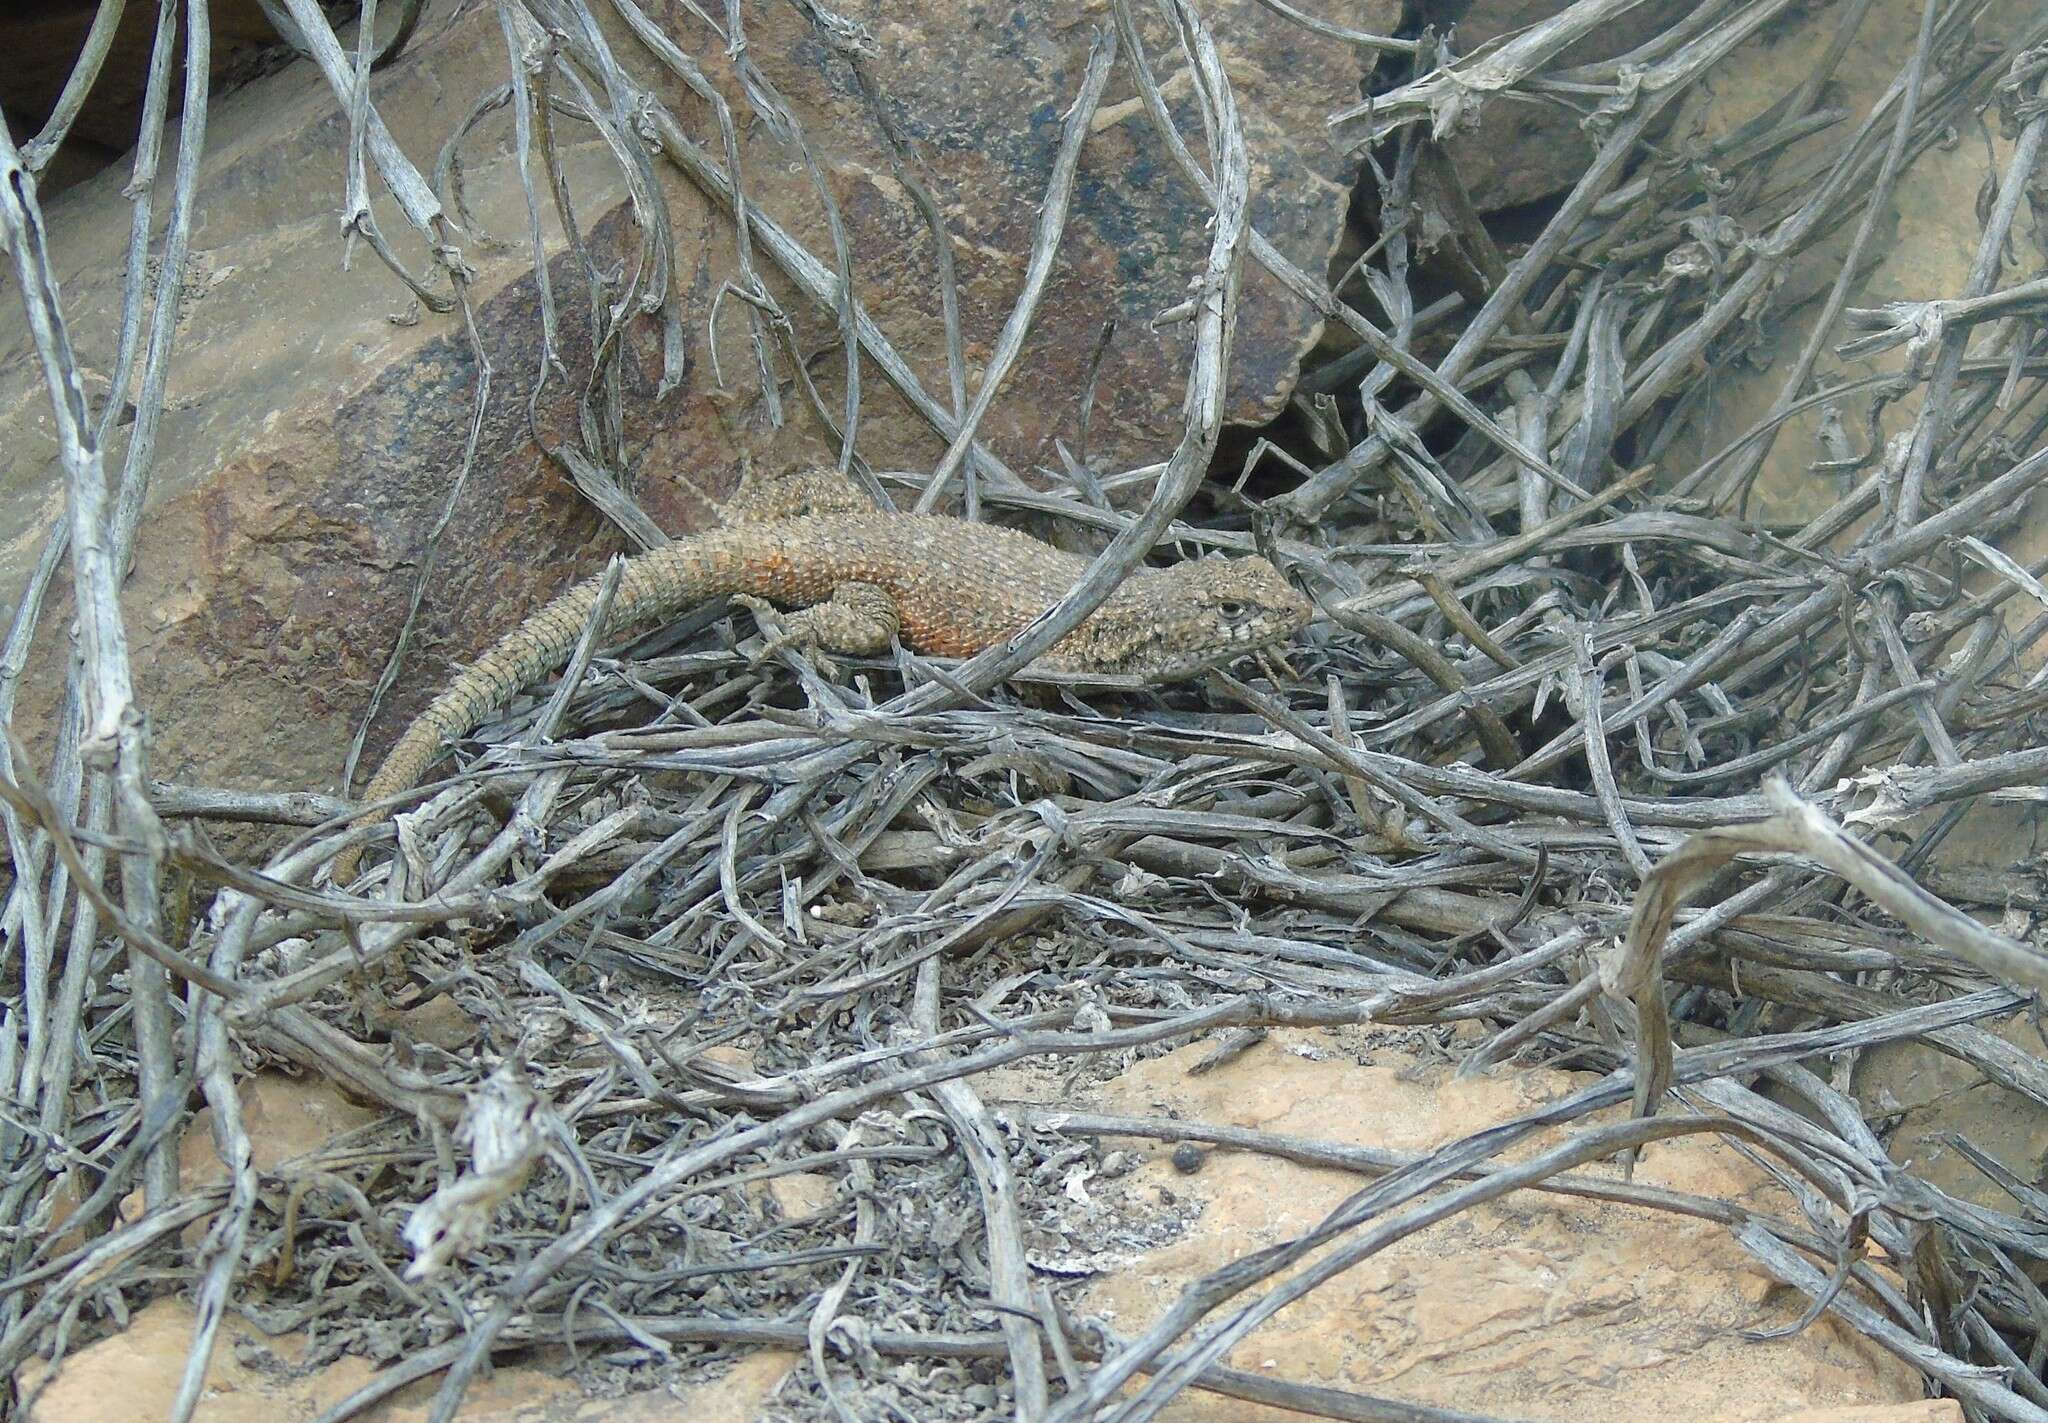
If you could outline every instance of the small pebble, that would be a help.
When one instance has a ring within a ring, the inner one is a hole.
[[[1182,1174],[1191,1175],[1200,1170],[1206,1159],[1206,1155],[1201,1148],[1192,1143],[1184,1142],[1175,1147],[1171,1157],[1173,1167]]]

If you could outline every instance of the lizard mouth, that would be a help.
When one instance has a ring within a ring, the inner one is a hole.
[[[1277,650],[1312,620],[1314,605],[1262,559],[1204,559],[1135,574],[1054,653],[1069,668],[1162,683],[1191,680],[1250,654]]]
[[[1227,667],[1250,656],[1269,666],[1276,662],[1285,670],[1283,652],[1286,644],[1308,621],[1311,608],[1288,609],[1286,614],[1245,623],[1229,630],[1227,641],[1201,649],[1177,650],[1163,646],[1135,659],[1136,669],[1166,681],[1186,680]]]

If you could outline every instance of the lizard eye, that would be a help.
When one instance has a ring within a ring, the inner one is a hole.
[[[1220,615],[1227,620],[1236,621],[1242,619],[1248,611],[1247,605],[1241,602],[1233,600],[1224,600],[1217,605],[1217,609]]]

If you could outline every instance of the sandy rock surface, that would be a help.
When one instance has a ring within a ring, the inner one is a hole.
[[[1827,1318],[1791,1339],[1752,1343],[1739,1332],[1792,1323],[1805,1302],[1758,1271],[1718,1224],[1552,1195],[1521,1194],[1454,1218],[1365,1261],[1281,1313],[1226,1360],[1250,1372],[1513,1419],[1632,1423],[1648,1415],[1726,1423],[1770,1423],[1781,1418],[1856,1423],[1947,1423],[1946,1406],[1922,1403],[1915,1373]],[[1241,1126],[1292,1138],[1418,1152],[1509,1119],[1579,1084],[1566,1074],[1529,1071],[1465,1080],[1416,1034],[1283,1032],[1204,1076],[1187,1071],[1212,1045],[1196,1043],[1079,1090],[1050,1073],[1001,1073],[979,1084],[986,1098]],[[1137,1157],[1135,1170],[1073,1184],[1119,1218],[1114,1232],[1172,1236],[1158,1249],[1093,1255],[1098,1272],[1076,1304],[1126,1336],[1140,1330],[1193,1279],[1312,1226],[1368,1179],[1248,1153],[1212,1150],[1192,1175],[1175,1168],[1170,1147],[1121,1138],[1104,1144]],[[128,1331],[91,1345],[66,1361],[33,1415],[41,1423],[93,1423],[160,1414],[175,1390],[192,1324],[188,1307],[166,1299],[140,1314]],[[264,1339],[239,1319],[213,1373],[223,1423],[310,1416],[372,1380],[368,1362],[348,1356],[308,1367],[306,1338]],[[627,1423],[674,1415],[669,1394],[587,1399],[554,1358],[506,1360],[463,1408],[463,1421]],[[326,1087],[264,1076],[243,1089],[273,1180],[290,1181],[290,1158],[361,1120]],[[1691,1137],[1647,1151],[1637,1181],[1736,1200],[1782,1215],[1794,1208],[1730,1147]],[[753,1418],[795,1356],[757,1353],[687,1400],[691,1418]],[[1232,1399],[1189,1392],[1163,1415],[1179,1423],[1276,1423],[1293,1415]],[[818,1209],[832,1182],[793,1175],[774,1185],[789,1213]],[[421,1416],[431,1388],[420,1383],[365,1417],[395,1423]],[[1101,1242],[1040,1238],[1041,1259]],[[195,1180],[210,1179],[202,1150],[186,1163]],[[263,1303],[262,1280],[249,1281],[251,1301]]]

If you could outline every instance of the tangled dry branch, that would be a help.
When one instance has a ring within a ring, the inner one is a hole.
[[[494,393],[465,258],[459,149],[486,116],[510,109],[553,371],[568,374],[541,226],[552,202],[593,312],[576,439],[546,451],[632,542],[663,538],[623,481],[621,330],[658,325],[666,387],[682,372],[676,252],[660,183],[679,173],[726,211],[760,397],[798,388],[878,500],[924,508],[969,485],[982,511],[1052,517],[1106,539],[1084,582],[1019,642],[945,669],[900,656],[826,677],[794,651],[757,664],[743,619],[591,649],[417,798],[361,884],[324,882],[336,853],[369,837],[344,801],[152,783],[115,592],[146,496],[208,108],[205,0],[163,8],[137,175],[116,395],[142,360],[133,426],[84,395],[51,268],[35,183],[69,119],[19,148],[0,131],[0,227],[51,393],[69,499],[0,653],[0,717],[8,719],[49,587],[70,552],[81,646],[53,748],[0,748],[11,879],[0,1051],[0,1371],[172,1281],[197,1293],[200,1320],[177,1417],[191,1418],[222,1318],[233,1308],[388,1364],[332,1421],[436,1374],[443,1421],[487,1360],[543,1342],[608,1343],[650,1369],[771,1342],[810,1351],[789,1417],[992,1407],[1028,1420],[1147,1419],[1189,1385],[1341,1419],[1453,1415],[1229,1371],[1224,1352],[1290,1300],[1431,1223],[1513,1190],[1570,1191],[1723,1222],[1765,1267],[1992,1419],[2048,1419],[2038,1192],[2009,1179],[2010,1214],[1960,1202],[1896,1166],[1855,1102],[1801,1064],[1915,1038],[2047,1107],[2048,1068],[1981,1026],[2043,985],[2039,867],[1991,885],[1933,872],[1932,854],[1974,806],[2039,801],[2048,565],[1998,551],[2048,477],[2048,333],[2038,281],[1999,287],[2038,187],[2048,123],[2048,21],[1997,47],[1975,36],[1984,0],[1927,0],[1912,56],[1860,120],[1822,106],[1827,66],[1711,142],[1665,143],[1659,121],[1788,0],[1713,0],[1623,60],[1563,68],[1564,49],[1625,5],[1592,0],[1472,57],[1272,7],[1383,66],[1375,98],[1331,125],[1364,151],[1380,236],[1333,284],[1290,263],[1258,229],[1227,51],[1193,0],[1142,17],[1120,0],[1068,110],[1016,306],[972,386],[945,228],[845,17],[800,0],[826,62],[869,98],[939,256],[948,389],[932,392],[859,299],[859,251],[810,252],[746,193],[737,129],[765,124],[836,206],[812,143],[744,47],[742,4],[655,19],[631,0],[501,0],[507,77],[423,170],[385,129],[367,81],[421,17],[365,5],[353,56],[314,0],[284,0],[291,32],[349,117],[346,229],[473,344],[471,440],[435,535],[448,527]],[[1120,509],[1072,479],[1025,480],[983,438],[989,401],[1020,366],[1096,111],[1113,80],[1140,101],[1168,169],[1210,206],[1178,441]],[[1582,1069],[1581,1091],[1423,1157],[988,1100],[978,1080],[1017,1064],[1087,1074],[1207,1034],[1289,1025],[1478,1026],[1472,1070],[1520,1057]],[[1116,1137],[1199,1140],[1358,1173],[1360,1190],[1313,1231],[1204,1279],[1133,1338],[1070,1319],[1028,1241],[1137,1244],[1133,1226],[1058,1189],[1077,1144]],[[1266,553],[1314,593],[1322,618],[1288,667],[1171,690],[1038,684],[1022,670],[1165,540]],[[1987,112],[2009,142],[1966,289],[1863,313],[1846,305],[1912,159]],[[1253,452],[1270,500],[1209,499],[1245,263],[1261,264],[1353,344],[1303,375],[1295,411],[1314,437]],[[1575,107],[1597,147],[1582,177],[1512,260],[1477,220],[1438,141],[1502,96]],[[379,1129],[259,1173],[235,1089],[251,1059],[288,1061],[391,1108]],[[1769,413],[1716,452],[1684,456],[1711,390],[1786,317],[1789,270],[1820,253],[1840,269]],[[1813,1208],[1781,1217],[1579,1169],[1697,1132],[1740,1142]],[[557,147],[567,125],[601,134],[630,191],[638,250],[616,270],[584,248]],[[1750,518],[1755,483],[1788,420],[1826,407],[1834,502],[1794,528]],[[857,457],[863,371],[882,373],[947,449],[929,475],[878,474]],[[369,1048],[369,1012],[446,993],[479,1026],[465,1050]],[[831,314],[845,368],[839,409],[813,387],[776,290]],[[298,828],[260,868],[222,856],[196,827],[210,817]],[[226,1183],[180,1191],[175,1148],[198,1090]],[[778,1220],[748,1184],[822,1170],[839,1184],[829,1210]],[[181,32],[186,83],[164,231],[152,179]],[[376,224],[380,207],[424,237],[434,270],[409,272]],[[1856,358],[1904,345],[1897,368],[1817,379],[1820,355]],[[1469,277],[1448,297],[1419,291],[1424,242]],[[85,1238],[51,1230],[61,1183],[83,1181]],[[1183,133],[1157,73],[1184,72],[1201,126]],[[695,127],[663,99],[677,85],[703,106]],[[1843,3],[1837,64],[1868,4]],[[70,87],[90,88],[105,50],[94,41]],[[716,55],[749,109],[706,74]]]

